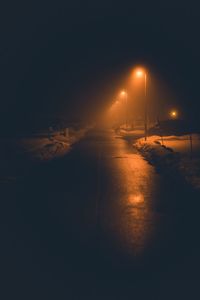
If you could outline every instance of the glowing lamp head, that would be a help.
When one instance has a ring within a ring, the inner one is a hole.
[[[126,94],[127,93],[123,90],[123,92],[122,90],[120,94],[122,95],[120,96],[125,96]]]
[[[146,75],[146,71],[143,67],[139,67],[135,69],[134,72],[134,73],[137,78],[141,78],[145,76]]]
[[[140,78],[144,76],[144,71],[139,69],[136,71],[136,75],[139,79]]]
[[[170,112],[170,116],[175,119],[176,118],[178,114],[177,111],[174,110]]]

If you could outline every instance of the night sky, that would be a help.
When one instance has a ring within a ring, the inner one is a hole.
[[[87,116],[86,112],[100,111],[114,95],[118,86],[132,66],[139,63],[144,65],[153,70],[169,87],[176,94],[178,103],[189,117],[199,118],[200,100],[199,94],[200,50],[199,34],[200,22],[200,12],[197,2],[171,1],[154,2],[148,1],[124,1],[120,2],[112,1],[84,1],[80,2],[76,1],[33,1],[10,1],[5,4],[1,11],[0,21],[1,39],[1,66],[0,70],[1,78],[1,107],[0,112],[2,121],[15,125],[43,115],[63,115],[69,118]]]

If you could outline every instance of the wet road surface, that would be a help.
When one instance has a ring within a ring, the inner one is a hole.
[[[169,291],[173,291],[176,300],[178,295],[187,299],[196,291],[196,285],[199,281],[200,226],[199,215],[199,197],[182,182],[171,180],[170,176],[158,174],[153,166],[149,165],[135,149],[126,141],[108,130],[92,130],[63,158],[36,168],[25,178],[16,183],[2,185],[1,190],[2,195],[1,204],[2,223],[1,232],[1,251],[3,286],[9,299],[16,295],[26,299],[132,299],[133,295],[151,299],[173,299]]]

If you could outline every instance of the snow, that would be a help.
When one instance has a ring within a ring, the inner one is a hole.
[[[30,138],[22,139],[18,141],[19,148],[21,153],[28,155],[33,160],[37,160],[44,161],[49,160],[61,154],[61,152],[65,153],[69,150],[70,144],[68,140],[60,140],[58,135],[58,137],[46,138]]]
[[[70,132],[69,136],[64,136],[63,134],[58,132],[52,133],[48,136],[44,136],[42,138],[41,135],[36,136],[27,138],[21,139],[18,140],[18,149],[19,147],[21,153],[25,153],[29,155],[32,159],[41,161],[45,161],[50,160],[59,156],[65,155],[70,149],[70,146],[76,142],[84,135],[85,131],[86,130],[80,130],[78,131],[70,131]]]
[[[40,133],[24,137],[12,138],[2,138],[0,141],[0,182],[6,182],[12,180],[14,180],[27,172],[35,163],[39,163],[48,161],[65,155],[69,152],[71,145],[78,141],[85,133],[87,129],[82,129],[80,130],[72,130],[69,132],[69,136],[64,136],[63,132],[58,132],[44,133]]]
[[[120,129],[117,131],[122,137],[127,138],[131,137],[138,138],[144,136],[144,130],[142,129],[128,130],[122,129]]]
[[[192,134],[192,152],[191,149],[191,143],[189,135],[177,136],[162,136],[162,140],[160,136],[149,136],[146,142],[143,138],[138,139],[134,144],[134,145],[150,163],[154,164],[158,167],[176,176],[178,172],[180,176],[181,176],[190,184],[196,189],[200,189],[200,135],[196,134]]]
[[[172,151],[178,152],[185,156],[190,156],[191,154],[191,149],[190,138],[188,135],[184,135],[184,136],[177,137],[173,136],[167,137],[164,138],[164,145],[172,149],[174,150]],[[195,157],[199,157],[200,155],[200,136],[197,134],[193,134],[192,137],[192,154],[193,158]]]

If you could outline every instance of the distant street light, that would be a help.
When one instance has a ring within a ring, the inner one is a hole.
[[[127,91],[123,90],[122,90],[120,94],[125,100],[125,125],[127,129],[127,120],[128,106],[128,95]]]
[[[145,138],[145,142],[147,139],[147,132],[148,128],[147,124],[148,120],[147,103],[147,74],[145,70],[143,69],[138,69],[135,71],[136,77],[140,78],[144,78],[144,94],[145,100],[144,98],[145,102],[144,115],[144,124]]]
[[[122,90],[121,92],[121,96],[125,96],[126,95],[126,91]]]
[[[176,119],[178,115],[177,111],[173,110],[170,112],[170,115],[172,119]]]
[[[145,73],[142,69],[138,69],[136,72],[136,76],[139,77],[143,77],[144,73]]]

